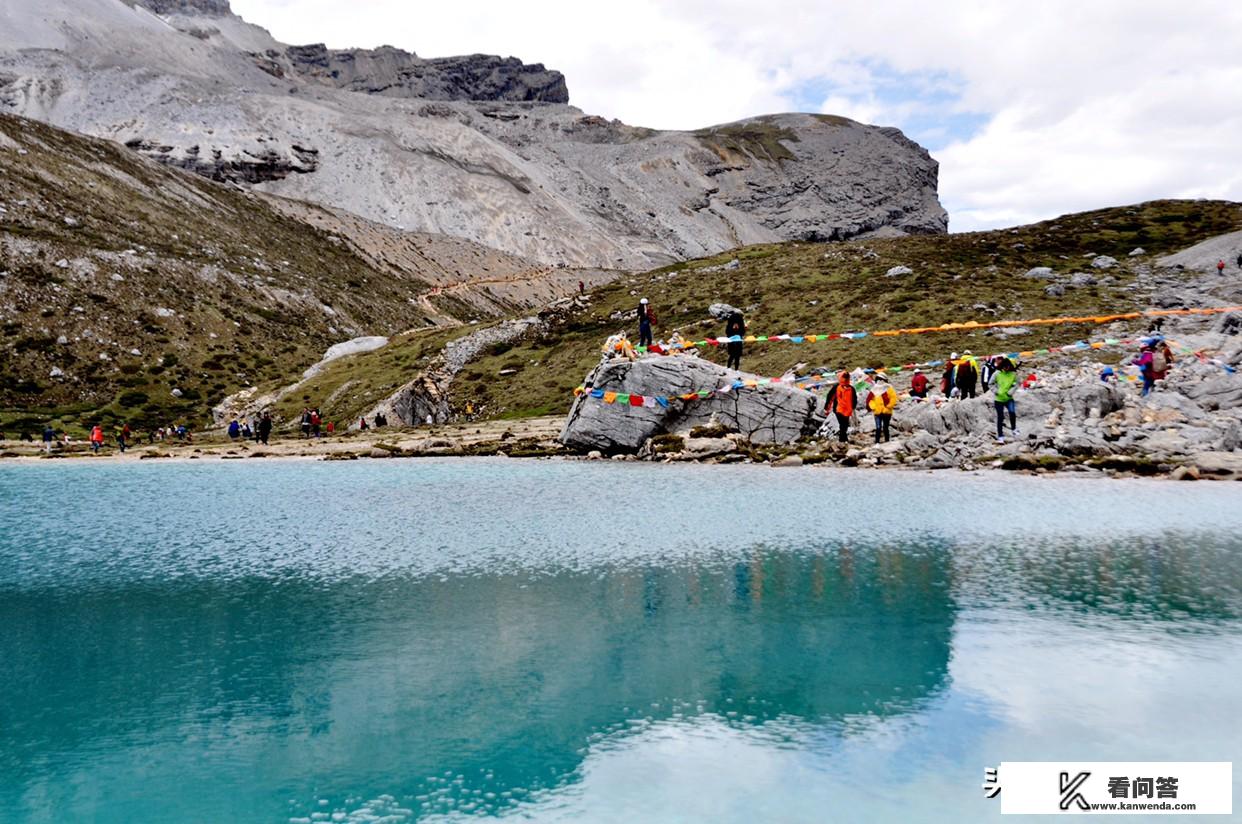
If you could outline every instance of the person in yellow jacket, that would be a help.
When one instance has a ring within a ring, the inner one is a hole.
[[[875,421],[875,443],[880,443],[882,435],[885,442],[890,441],[890,429],[892,414],[898,402],[898,397],[896,391],[889,383],[884,375],[877,375],[874,383],[866,398],[866,405],[873,414]]]

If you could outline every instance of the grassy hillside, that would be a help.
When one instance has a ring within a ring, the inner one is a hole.
[[[722,301],[744,309],[749,330],[755,334],[795,334],[911,327],[974,320],[978,322],[1147,308],[1131,288],[1137,267],[1150,266],[1153,258],[1242,227],[1242,205],[1224,202],[1159,201],[1074,215],[1015,229],[943,236],[921,236],[827,244],[792,243],[755,246],[642,274],[594,291],[592,309],[580,313],[546,337],[497,352],[470,365],[454,385],[453,398],[459,404],[471,397],[494,415],[513,416],[565,411],[570,404],[570,392],[599,358],[598,347],[608,335],[622,328],[637,338],[633,312],[640,296],[648,297],[658,312],[657,339],[677,330],[694,339],[723,334],[723,324],[708,317],[707,306]],[[983,331],[798,344],[750,344],[742,366],[748,371],[775,376],[799,362],[825,367],[884,366],[939,357],[968,348],[977,353],[1032,348],[1069,342],[1097,333],[1089,326],[1033,327],[1027,335],[998,340]],[[1044,294],[1049,281],[1021,276],[1036,266],[1049,266],[1059,275],[1083,270],[1113,282],[1067,290],[1062,298]],[[1115,256],[1120,265],[1104,273],[1089,267],[1095,255]],[[914,274],[889,278],[884,273],[898,265],[909,266]],[[702,356],[724,363],[724,351],[701,349]],[[736,270],[717,268],[736,258],[740,265]],[[1140,246],[1147,254],[1132,258],[1128,254]],[[498,374],[510,368],[519,370],[506,378]]]
[[[248,384],[288,383],[333,344],[359,335],[391,334],[453,320],[453,311],[485,317],[516,312],[520,305],[500,299],[471,301],[443,290],[473,276],[502,280],[532,270],[529,262],[464,241],[407,233],[328,215],[325,210],[297,207],[154,164],[111,142],[85,138],[26,119],[0,115],[0,361],[0,428],[31,430],[50,415],[71,428],[96,420],[127,420],[140,427],[178,421],[205,424],[212,404]]]

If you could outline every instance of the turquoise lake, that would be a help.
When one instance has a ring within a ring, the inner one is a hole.
[[[539,822],[946,822],[1007,820],[981,790],[985,767],[1018,760],[1242,761],[1242,485],[1090,478],[475,459],[458,461],[45,463],[0,466],[0,822],[403,822],[503,818]]]

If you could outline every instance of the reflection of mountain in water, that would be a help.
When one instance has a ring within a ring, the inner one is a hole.
[[[740,725],[786,715],[817,722],[865,713],[883,715],[910,711],[945,684],[953,619],[947,553],[922,550],[844,548],[811,556],[756,549],[736,564],[420,580],[401,579],[330,584],[257,582],[223,589],[207,584],[61,593],[19,593],[0,603],[0,620],[18,630],[0,635],[0,657],[18,666],[0,686],[0,707],[7,710],[0,736],[0,777],[47,783],[43,793],[70,792],[72,775],[48,775],[47,761],[74,765],[99,748],[131,750],[127,758],[161,765],[150,778],[144,813],[159,808],[162,774],[184,804],[187,778],[199,770],[258,769],[272,797],[231,799],[242,811],[313,793],[422,792],[427,775],[467,775],[465,787],[489,771],[498,789],[546,787],[577,768],[593,734],[618,728],[630,719],[668,717],[677,704],[708,712],[737,711]],[[204,763],[202,736],[229,741],[227,765]]]

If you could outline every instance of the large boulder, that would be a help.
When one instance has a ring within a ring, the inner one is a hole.
[[[588,375],[584,383],[587,388],[628,395],[667,397],[669,405],[636,406],[619,402],[610,404],[585,392],[574,402],[559,440],[571,448],[616,453],[636,451],[651,437],[685,430],[714,420],[756,442],[788,443],[813,434],[823,421],[816,394],[781,383],[721,392],[717,390],[754,377],[698,358],[674,356],[649,356],[636,361],[614,359],[602,363]],[[711,392],[708,396],[684,402],[678,396],[703,391]]]

